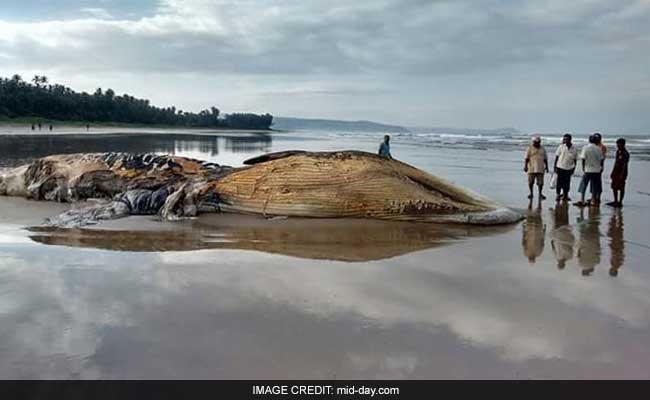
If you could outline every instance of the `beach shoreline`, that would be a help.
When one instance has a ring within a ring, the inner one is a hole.
[[[164,125],[124,124],[114,124],[110,123],[94,124],[91,123],[88,130],[85,123],[71,123],[63,122],[53,123],[53,130],[49,131],[49,122],[43,125],[41,129],[31,130],[31,123],[11,123],[0,121],[0,135],[63,135],[108,134],[131,134],[144,133],[167,134],[205,135],[214,134],[274,134],[283,133],[284,131],[271,129],[267,130],[249,129],[191,127]]]
[[[396,137],[390,151],[405,162],[478,192],[508,206],[525,210],[526,220],[509,226],[488,228],[388,221],[276,218],[231,214],[209,214],[170,223],[151,216],[127,217],[83,229],[53,230],[42,226],[43,221],[74,205],[3,197],[0,202],[0,323],[5,333],[0,340],[0,376],[40,378],[234,378],[325,378],[335,376],[353,379],[510,378],[649,378],[650,361],[650,271],[645,267],[650,253],[648,188],[650,161],[633,157],[624,209],[556,206],[551,189],[545,188],[548,201],[529,203],[521,149],[417,145],[417,137]],[[173,154],[234,166],[263,153],[296,149],[327,151],[345,148],[376,152],[377,136],[312,133],[199,135],[189,132],[174,134],[0,136],[0,165],[19,165],[35,157],[56,153],[115,151]],[[572,179],[574,197],[579,177]]]

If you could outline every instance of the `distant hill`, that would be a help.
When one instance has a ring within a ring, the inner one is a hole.
[[[411,127],[407,128],[412,132],[421,133],[440,133],[444,134],[487,135],[517,135],[522,133],[518,130],[510,127],[503,128],[487,129],[456,128],[448,127]]]
[[[309,119],[281,117],[274,117],[272,128],[280,130],[304,130],[327,131],[373,132],[402,133],[410,132],[402,126],[390,125],[369,121],[351,121],[320,119]]]

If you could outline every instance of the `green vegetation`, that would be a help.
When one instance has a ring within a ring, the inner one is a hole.
[[[104,91],[99,87],[92,95],[85,92],[79,93],[65,86],[56,84],[50,85],[46,77],[37,75],[32,79],[32,83],[24,81],[18,74],[10,78],[0,78],[0,121],[15,123],[32,123],[57,121],[69,124],[126,124],[201,127],[245,129],[269,129],[274,118],[269,114],[234,113],[222,115],[215,106],[197,113],[185,112],[174,107],[161,108],[149,104],[149,100],[135,98],[126,94],[117,97],[112,89]]]

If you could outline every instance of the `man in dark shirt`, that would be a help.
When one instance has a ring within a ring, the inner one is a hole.
[[[629,154],[625,147],[626,143],[625,139],[619,138],[616,143],[617,147],[615,158],[615,163],[610,176],[611,180],[611,186],[613,193],[614,201],[606,204],[613,207],[622,207],[623,200],[625,193],[625,186],[628,173],[628,167],[630,155]]]
[[[385,134],[384,139],[379,148],[378,154],[382,157],[390,159],[392,159],[392,156],[390,152],[390,146],[389,142],[390,140],[390,136]]]

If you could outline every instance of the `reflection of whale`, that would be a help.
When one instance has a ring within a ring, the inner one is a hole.
[[[401,162],[358,151],[320,152],[289,151],[264,155],[246,162],[247,167],[234,168],[181,157],[120,153],[97,153],[49,156],[13,170],[0,178],[0,194],[19,196],[38,200],[73,201],[94,198],[113,199],[108,203],[68,212],[53,221],[54,225],[72,227],[135,214],[158,214],[167,219],[194,216],[200,211],[225,211],[280,216],[334,218],[364,218],[487,225],[513,223],[521,219],[521,215],[486,198]]]
[[[614,277],[618,275],[618,270],[623,266],[625,259],[624,224],[622,210],[618,209],[614,209],[609,222],[607,234],[609,238],[610,256],[610,267],[609,274]]]
[[[564,203],[558,203],[552,213],[553,227],[551,234],[551,245],[557,262],[557,266],[560,270],[564,269],[567,261],[573,259],[573,248],[575,244],[575,237],[569,224],[568,209],[568,205],[565,201]]]
[[[531,201],[522,228],[522,246],[524,254],[531,264],[535,262],[537,257],[538,257],[543,253],[545,240],[545,233],[546,227],[543,222],[541,214],[541,204],[533,210]]]
[[[304,258],[349,261],[365,261],[382,259],[449,244],[468,237],[497,234],[513,229],[513,225],[486,227],[472,227],[460,225],[420,224],[392,221],[348,219],[325,219],[316,221],[305,219],[284,219],[268,220],[260,217],[230,214],[221,216],[207,215],[173,224],[154,221],[147,217],[135,217],[124,224],[117,224],[109,229],[63,229],[48,227],[30,228],[30,239],[43,244],[95,248],[124,251],[179,251],[203,249],[232,249],[253,250]]]
[[[601,251],[599,226],[600,224],[600,210],[596,207],[589,207],[588,212],[588,216],[585,220],[583,208],[581,209],[578,221],[579,238],[578,242],[577,257],[578,263],[582,269],[582,276],[590,276],[594,271],[596,266],[600,263]]]

